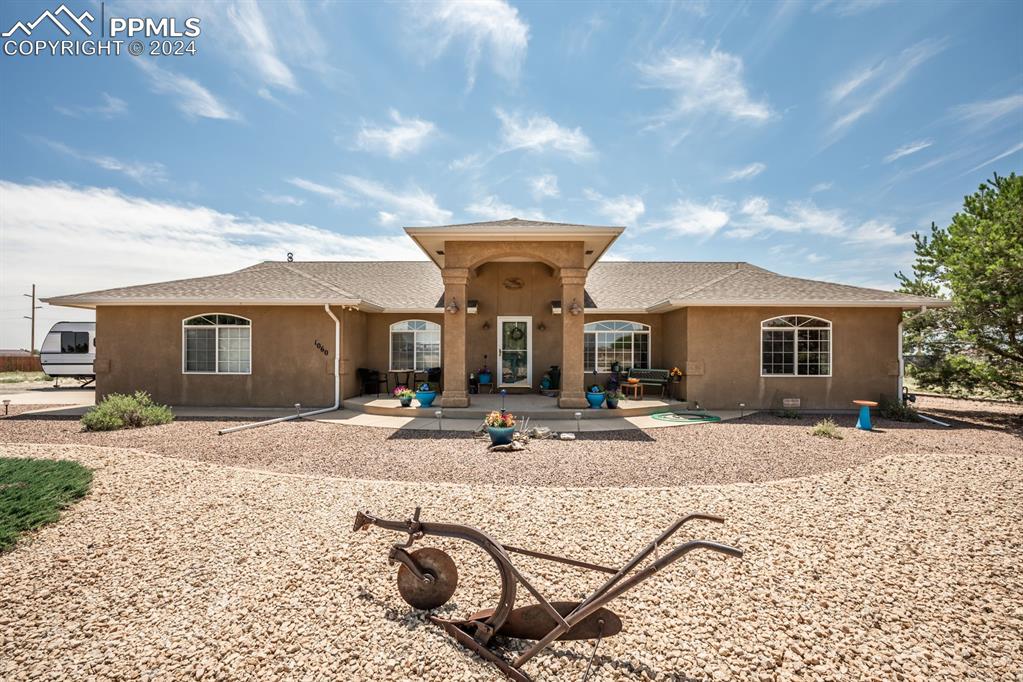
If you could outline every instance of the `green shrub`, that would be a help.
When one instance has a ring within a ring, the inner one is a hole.
[[[812,435],[834,439],[842,439],[843,437],[838,431],[838,424],[830,418],[826,418],[817,422],[812,431],[811,432]]]
[[[884,418],[892,421],[907,422],[919,422],[921,420],[915,408],[908,404],[900,400],[896,400],[882,399],[879,404],[878,412]]]
[[[798,420],[802,418],[799,412],[791,409],[785,409],[774,412],[775,416],[786,419],[793,419]]]
[[[119,394],[109,394],[94,408],[81,417],[82,427],[88,431],[106,431],[164,424],[173,421],[174,417],[169,407],[154,403],[150,395],[143,391],[136,391],[133,395]]]

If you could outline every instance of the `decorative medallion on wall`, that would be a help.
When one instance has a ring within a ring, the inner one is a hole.
[[[505,289],[514,290],[520,289],[524,287],[524,281],[520,278],[514,277],[505,279],[502,283]]]

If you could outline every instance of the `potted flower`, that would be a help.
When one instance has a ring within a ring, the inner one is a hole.
[[[624,399],[624,394],[620,391],[615,389],[605,391],[605,396],[608,409],[617,409],[619,401]]]
[[[393,396],[399,399],[400,405],[403,407],[410,407],[412,399],[416,396],[416,393],[406,386],[400,385],[393,390]]]
[[[429,408],[435,399],[437,394],[436,390],[433,390],[429,383],[422,383],[415,392],[415,396],[419,403],[421,408]]]
[[[512,443],[515,426],[515,417],[510,413],[502,410],[489,413],[485,419],[486,426],[493,445],[506,445]]]
[[[683,375],[683,371],[677,367],[672,367],[669,373],[671,381],[680,381]]]
[[[477,373],[479,380],[479,384],[484,385],[492,384],[492,376],[487,364],[487,355],[484,355],[484,361],[483,366],[479,369]]]
[[[600,408],[605,399],[605,392],[597,385],[593,385],[586,394],[586,398],[591,408]]]

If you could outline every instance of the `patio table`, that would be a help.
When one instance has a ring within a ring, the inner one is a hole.
[[[870,416],[870,408],[879,406],[877,402],[866,400],[854,400],[852,402],[860,407],[858,420],[856,426],[859,429],[868,431],[872,430],[872,426]]]
[[[620,385],[624,393],[628,394],[631,390],[633,400],[642,400],[644,397],[644,385],[641,383],[631,383],[627,382]]]

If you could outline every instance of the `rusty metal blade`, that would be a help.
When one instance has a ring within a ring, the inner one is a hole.
[[[516,638],[540,640],[558,625],[548,612],[539,604],[514,609],[498,631],[499,635]],[[621,619],[611,611],[605,608],[600,608],[556,639],[567,640],[596,639],[600,635],[606,637],[619,633],[623,626]],[[578,606],[579,602],[554,601],[550,604],[563,616],[567,616]],[[494,609],[486,609],[471,615],[468,620],[472,621],[487,619]],[[599,623],[600,619],[604,621],[603,628]]]
[[[523,671],[514,667],[505,659],[496,652],[478,642],[469,634],[459,627],[459,621],[453,621],[430,616],[431,621],[440,626],[460,644],[496,666],[507,678],[516,682],[532,682],[531,678]]]
[[[456,565],[449,555],[440,549],[432,548],[422,548],[411,553],[411,557],[422,573],[433,577],[432,582],[421,580],[405,565],[399,566],[397,581],[399,593],[406,602],[415,608],[427,610],[439,607],[448,601],[457,587],[458,577]]]

